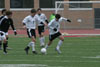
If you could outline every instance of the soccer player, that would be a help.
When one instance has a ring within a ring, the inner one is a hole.
[[[0,16],[0,20],[4,17],[6,13],[6,9],[3,9],[1,12],[2,15]],[[2,45],[2,42],[0,40],[0,50],[2,50],[2,47],[1,49]]]
[[[56,51],[60,54],[61,53],[60,48],[60,47],[62,44],[64,40],[64,38],[60,32],[59,30],[60,26],[60,24],[63,20],[66,21],[70,22],[72,21],[66,18],[61,17],[61,15],[60,14],[56,14],[55,19],[54,18],[51,22],[50,21],[48,25],[49,29],[49,34],[50,32],[49,37],[49,42],[46,46],[45,48],[47,49],[49,45],[50,46],[51,45],[54,39],[59,38],[60,40],[58,43],[57,48],[56,46]]]
[[[31,41],[27,46],[25,49],[27,55],[28,53],[28,52],[31,46],[32,48],[32,50],[33,54],[37,54],[36,50],[35,50],[36,36],[35,30],[36,28],[36,23],[37,19],[35,18],[36,12],[35,8],[34,10],[33,8],[31,11],[31,14],[24,18],[23,22],[22,20],[24,26],[23,27],[27,29],[27,33],[29,37],[31,40]]]
[[[41,8],[37,9],[37,11],[36,18],[40,19],[36,22],[38,22],[38,31],[39,35],[40,45],[42,47],[44,47],[45,43],[45,39],[44,34],[45,30],[45,26],[47,26],[48,21],[44,13],[43,14]],[[41,21],[42,21],[42,22],[41,23]]]
[[[5,14],[4,19],[3,17],[0,21],[0,31],[5,33],[3,33],[4,37],[4,41],[3,46],[4,50],[3,48],[4,54],[7,54],[6,48],[7,48],[8,41],[7,40],[7,36],[5,40],[5,37],[8,32],[10,26],[13,28],[15,36],[17,33],[14,27],[13,22],[11,18],[12,16],[12,12],[10,11],[6,11],[6,16]],[[2,34],[1,35],[2,37]]]

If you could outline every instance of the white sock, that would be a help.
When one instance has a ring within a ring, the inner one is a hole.
[[[32,51],[35,51],[35,44],[36,43],[32,42],[31,41]]]
[[[45,37],[41,37],[43,38],[43,42],[45,43]]]
[[[44,47],[47,49],[49,47],[48,44]]]
[[[61,44],[62,46],[63,41],[61,40],[58,42],[57,49],[60,49]]]
[[[39,38],[40,42],[40,46],[42,43],[42,37]]]
[[[44,45],[45,38],[43,37],[41,37],[41,44]]]

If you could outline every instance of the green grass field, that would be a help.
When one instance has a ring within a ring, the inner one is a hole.
[[[59,40],[57,39],[54,41],[52,45],[48,48],[47,53],[48,53],[47,55],[43,55],[40,53],[40,49],[41,49],[39,45],[39,40],[37,37],[36,50],[38,51],[38,55],[36,55],[32,54],[31,50],[30,49],[29,55],[26,55],[24,51],[24,49],[28,43],[29,41],[30,43],[30,39],[25,37],[17,37],[19,38],[10,37],[9,40],[9,46],[14,49],[10,50],[8,50],[8,55],[4,55],[1,49],[0,52],[0,67],[100,67],[100,37],[68,37],[68,38],[66,37],[64,42],[61,48],[62,54],[57,54],[56,50],[55,52],[55,48],[57,44],[57,43]],[[26,65],[24,66],[25,65],[20,66],[22,65],[17,66],[16,64],[29,64],[30,65]],[[46,37],[46,42],[48,42],[48,37]],[[16,65],[4,65],[6,64],[14,64]]]

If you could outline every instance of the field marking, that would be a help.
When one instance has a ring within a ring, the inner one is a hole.
[[[95,59],[98,58],[96,59],[100,58],[100,56],[91,57],[93,56],[89,57],[84,57],[86,56],[82,57],[83,58],[90,58]]]
[[[50,62],[54,61],[55,62],[59,62],[57,63],[62,62],[63,64],[63,62],[67,63],[65,62],[72,62],[70,63],[75,62],[73,63],[78,62],[100,62],[100,61],[78,61],[76,60],[72,61],[66,60],[62,61],[54,60],[0,60],[0,62],[7,62],[5,61],[9,62],[7,61],[12,62],[24,62],[31,61],[29,62],[35,61],[39,61]]]
[[[0,67],[47,67],[47,65],[39,64],[0,64]]]

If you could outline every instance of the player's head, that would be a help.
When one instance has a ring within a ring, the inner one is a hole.
[[[62,17],[61,16],[60,14],[56,14],[55,16],[57,21],[58,20]]]
[[[1,11],[2,15],[5,15],[7,10],[5,9],[4,9]]]
[[[42,10],[41,8],[38,8],[37,11],[38,14],[41,14]]]
[[[31,14],[33,17],[36,13],[36,10],[35,9],[31,9]]]
[[[10,18],[12,17],[12,12],[10,11],[6,11],[6,17],[7,15],[9,19]]]

